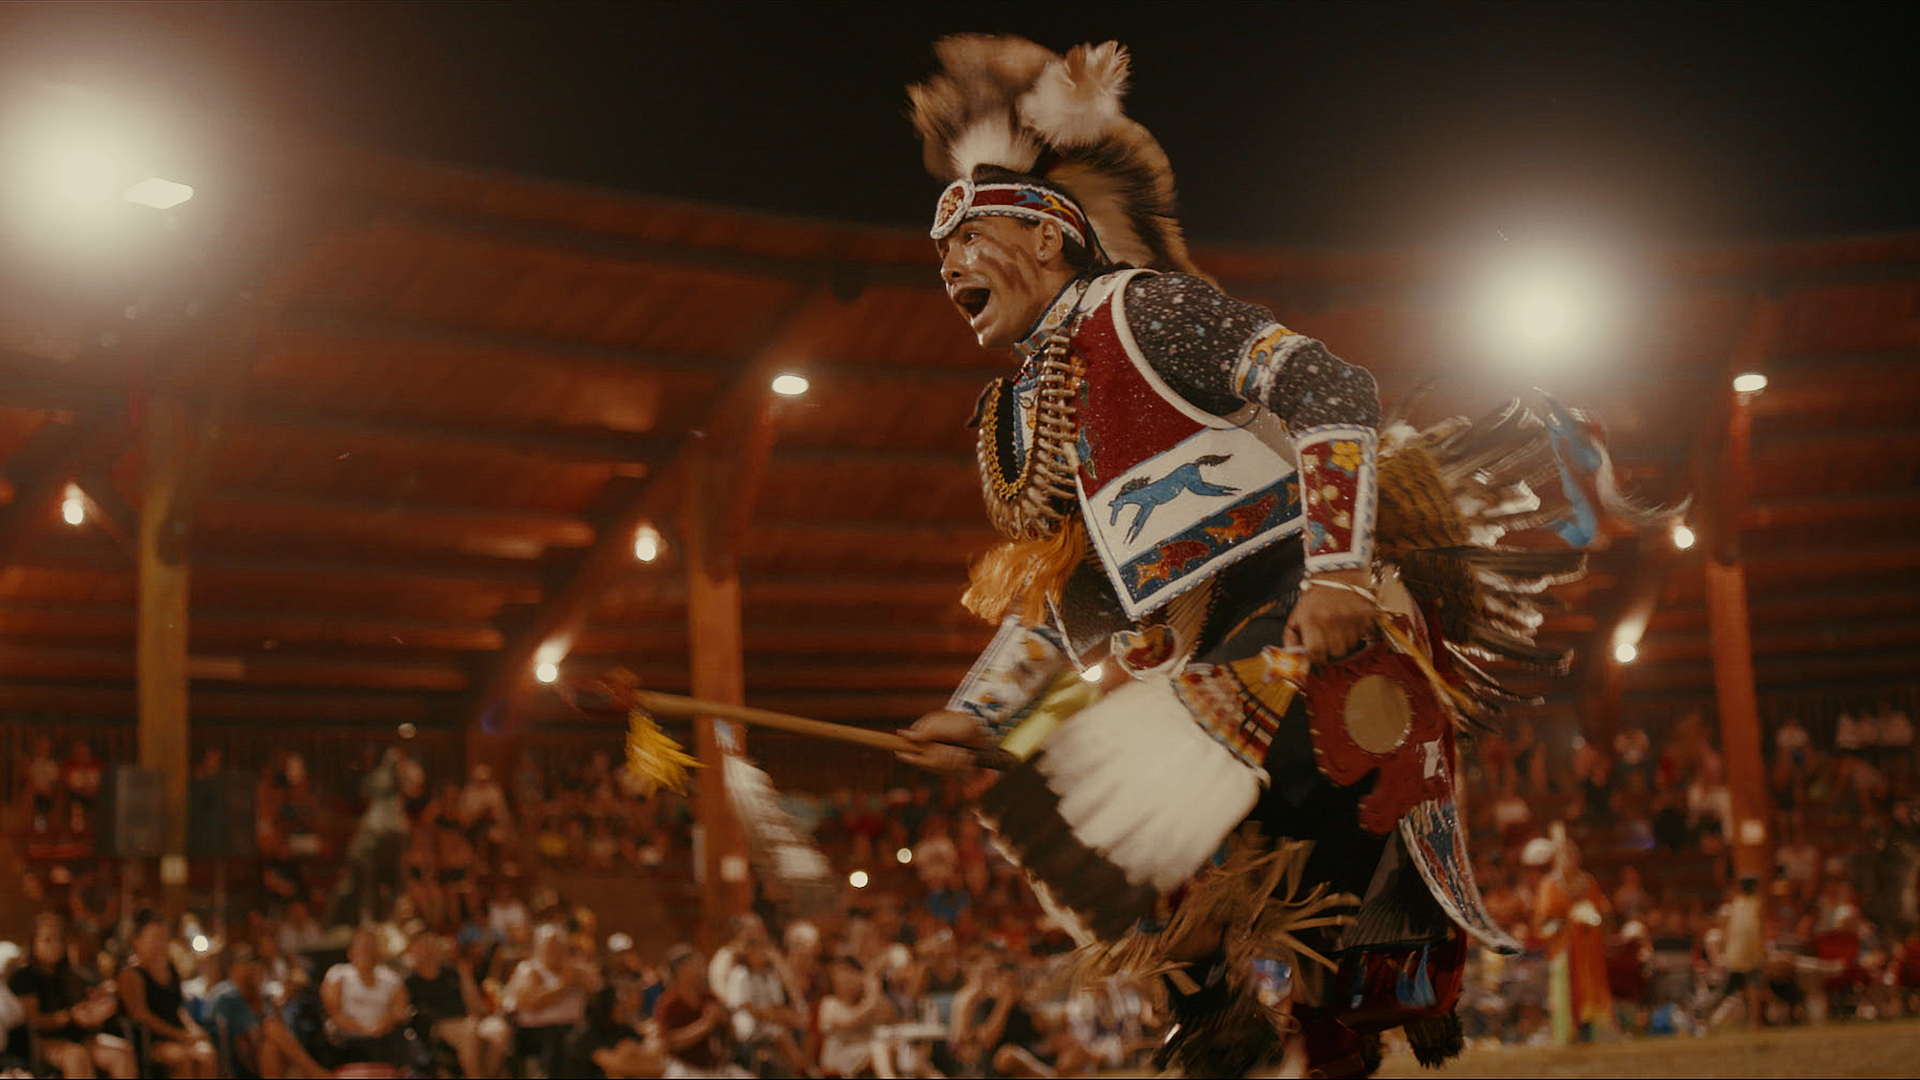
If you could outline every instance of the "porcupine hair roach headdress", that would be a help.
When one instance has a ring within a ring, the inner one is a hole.
[[[965,221],[980,216],[1009,216],[1031,221],[1052,220],[1097,262],[1196,274],[1177,221],[1173,172],[1164,151],[1148,131],[1121,111],[1131,59],[1118,42],[1077,46],[1063,57],[1022,37],[969,34],[946,37],[934,46],[942,71],[908,88],[913,122],[923,141],[926,167],[938,179],[951,181],[939,200],[931,235],[940,240]]]

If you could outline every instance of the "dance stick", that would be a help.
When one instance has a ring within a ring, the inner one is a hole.
[[[924,745],[893,733],[828,722],[766,710],[634,688],[623,688],[620,696],[625,703],[650,713],[678,716],[711,716],[789,732],[805,736],[847,742],[895,752],[908,752],[923,749]],[[996,747],[958,747],[972,754],[977,767],[1004,771],[1018,764],[1018,759],[1004,748]]]

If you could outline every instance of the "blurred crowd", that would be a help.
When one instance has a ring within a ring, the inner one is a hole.
[[[482,765],[460,782],[433,783],[401,746],[361,761],[362,791],[348,809],[319,789],[299,754],[275,752],[255,789],[258,880],[237,885],[233,918],[198,910],[171,924],[122,896],[111,859],[65,854],[35,861],[33,897],[46,908],[30,940],[0,962],[8,973],[0,1013],[8,1065],[67,1075],[280,1076],[333,1075],[699,1076],[703,1075],[1052,1076],[1139,1064],[1157,1043],[1157,1018],[1139,986],[1071,987],[1065,935],[1045,921],[1014,867],[992,854],[959,784],[791,797],[790,808],[809,825],[849,882],[838,902],[798,919],[761,896],[711,957],[682,944],[652,951],[600,927],[598,914],[560,894],[550,883],[587,878],[684,884],[694,873],[687,799],[635,786],[603,753],[549,774],[525,764],[504,786]],[[28,786],[29,840],[49,837],[66,801]],[[216,775],[223,764],[210,754],[195,775]]]
[[[1701,715],[1682,716],[1658,745],[1642,729],[1627,727],[1606,748],[1576,738],[1566,768],[1548,768],[1546,748],[1529,723],[1480,740],[1469,760],[1468,812],[1479,876],[1491,912],[1527,950],[1516,958],[1483,952],[1472,966],[1462,1012],[1469,1035],[1499,1041],[1547,1043],[1622,1034],[1701,1033],[1726,1023],[1783,1024],[1912,1015],[1920,1000],[1920,801],[1911,720],[1894,703],[1836,713],[1818,741],[1798,718],[1776,725],[1766,755],[1767,782],[1776,812],[1767,839],[1774,854],[1767,883],[1739,877],[1732,860],[1733,812],[1724,762]],[[1572,966],[1570,1022],[1556,1028],[1550,983],[1555,962]]]
[[[783,797],[849,882],[837,902],[799,917],[761,895],[710,956],[665,936],[640,945],[554,886],[589,879],[688,890],[695,874],[689,801],[636,785],[603,753],[572,766],[521,759],[504,779],[482,766],[438,781],[399,744],[355,761],[358,792],[323,792],[299,753],[275,751],[253,783],[257,874],[234,882],[229,914],[201,908],[173,922],[153,914],[113,861],[87,849],[108,767],[81,741],[62,760],[44,738],[33,743],[16,781],[31,901],[43,910],[28,941],[1,945],[0,1066],[63,1075],[283,1076],[336,1075],[696,1076],[700,1075],[1051,1076],[1142,1067],[1164,1029],[1147,986],[1073,987],[1068,941],[965,809],[975,793],[959,780]],[[1764,888],[1733,873],[1726,768],[1701,717],[1684,717],[1658,742],[1629,727],[1606,747],[1579,743],[1563,768],[1524,721],[1469,748],[1466,808],[1489,910],[1526,948],[1518,957],[1483,952],[1470,964],[1460,1010],[1469,1037],[1493,1044],[1703,1032],[1723,1023],[1773,1024],[1907,1015],[1920,1006],[1920,933],[1914,926],[1917,795],[1910,722],[1890,706],[1850,713],[1818,742],[1793,719],[1773,732],[1767,772],[1780,813],[1773,874]],[[217,752],[196,763],[196,778],[224,774]]]

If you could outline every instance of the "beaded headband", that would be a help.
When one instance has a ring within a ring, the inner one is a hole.
[[[1015,184],[977,184],[963,176],[948,186],[939,199],[930,235],[935,241],[947,238],[963,221],[982,216],[1007,216],[1035,222],[1052,220],[1081,247],[1093,249],[1093,233],[1084,213],[1078,205],[1056,192],[1034,186]]]

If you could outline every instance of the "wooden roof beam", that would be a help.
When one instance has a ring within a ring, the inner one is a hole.
[[[215,576],[252,576],[386,580],[401,584],[419,584],[489,590],[503,594],[511,602],[529,602],[540,597],[549,583],[541,569],[519,560],[469,560],[465,564],[388,558],[358,559],[196,550],[193,556],[194,573]],[[119,567],[104,548],[70,545],[57,551],[40,548],[25,553],[13,563],[21,567],[64,572],[110,572],[131,575],[131,568]]]
[[[300,308],[280,315],[269,334],[276,345],[301,336],[341,340],[349,346],[357,342],[424,347],[437,350],[507,355],[530,364],[560,363],[627,374],[651,374],[700,386],[717,386],[736,364],[738,358],[697,356],[610,346],[587,342],[365,315]]]
[[[191,701],[195,720],[222,719],[268,724],[290,720],[327,722],[423,722],[445,715],[444,707],[417,693],[376,694],[293,689],[269,691],[210,688],[195,688]],[[126,719],[134,709],[134,689],[130,683],[123,686],[80,685],[44,680],[0,680],[0,710],[20,714],[55,716],[90,716]]]
[[[301,656],[226,656],[202,653],[187,658],[188,675],[193,681],[272,685],[420,691],[456,692],[467,688],[467,674],[457,667],[422,662],[365,660]],[[75,680],[132,680],[135,676],[135,658],[133,648],[12,646],[0,653],[0,677]]]
[[[1746,529],[1795,528],[1840,525],[1889,520],[1908,522],[1920,519],[1920,489],[1902,489],[1890,491],[1805,495],[1752,499],[1742,516],[1742,524]]]
[[[590,545],[596,533],[591,523],[578,516],[538,510],[392,501],[363,500],[252,488],[225,488],[208,493],[203,502],[268,514],[280,513],[313,519],[324,532],[328,520],[358,524],[388,525],[396,529],[508,535],[533,539],[550,546],[581,547]]]
[[[248,637],[283,643],[315,642],[489,652],[501,646],[499,631],[465,621],[433,621],[347,613],[301,612],[277,608],[202,608],[191,610],[193,636],[229,639]],[[133,603],[0,601],[0,635],[20,635],[47,639],[129,637],[134,630]]]
[[[485,427],[381,417],[357,417],[319,411],[254,405],[232,420],[233,424],[295,430],[353,446],[435,447],[453,450],[479,450],[523,454],[540,458],[635,467],[652,467],[666,458],[667,441],[656,435],[620,432],[606,429],[553,426],[540,429]]]

